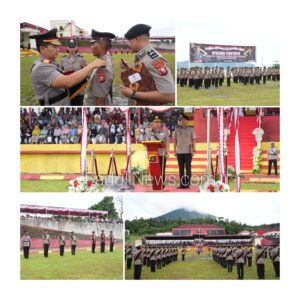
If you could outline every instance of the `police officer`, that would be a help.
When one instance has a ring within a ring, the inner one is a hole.
[[[162,127],[162,121],[157,115],[151,124],[151,126],[152,130],[148,131],[146,136],[146,140],[153,141],[160,141],[167,147],[165,148],[159,148],[158,151],[160,164],[161,176],[162,183],[164,188],[165,184],[165,177],[166,161],[168,157],[169,147],[169,137],[168,132],[164,131]]]
[[[94,56],[101,60],[106,62],[106,67],[100,67],[94,70],[90,77],[88,90],[87,91],[87,104],[94,106],[108,105],[112,100],[112,86],[114,78],[114,72],[111,54],[109,52],[111,45],[111,40],[115,38],[115,36],[113,33],[105,32],[99,32],[93,29],[91,33],[92,38],[91,43],[91,50]]]
[[[256,257],[257,273],[259,279],[264,279],[265,277],[265,273],[264,256],[264,250],[263,250],[261,245],[259,243],[256,247],[256,251],[255,253]]]
[[[268,175],[271,175],[272,164],[274,165],[275,175],[278,175],[277,167],[278,155],[278,150],[275,146],[275,143],[272,141],[267,153],[268,153]]]
[[[157,252],[157,269],[161,269],[162,265],[162,250],[164,249],[160,248],[159,248]]]
[[[245,262],[244,257],[244,251],[241,246],[240,244],[236,252],[236,261],[237,269],[238,279],[242,280],[243,278],[244,280],[244,266]]]
[[[128,248],[126,255],[127,269],[131,269],[133,254],[133,252],[132,245],[129,245]]]
[[[227,83],[227,87],[230,87],[231,81],[231,71],[230,67],[227,67],[226,73]]]
[[[178,126],[175,131],[174,140],[174,155],[177,156],[177,159],[179,167],[179,174],[180,184],[178,188],[181,189],[189,188],[190,184],[191,174],[191,166],[192,158],[195,152],[195,134],[193,128],[187,126],[188,118],[186,115],[182,114],[179,117],[179,121]],[[184,173],[186,168],[186,174]]]
[[[60,61],[60,67],[63,72],[64,75],[68,75],[83,68],[87,65],[86,61],[83,56],[78,53],[77,43],[75,39],[71,39],[68,41],[68,45],[67,52],[69,54],[63,56]],[[86,85],[87,81],[85,78],[83,81],[71,88],[69,90],[70,93],[69,98],[72,106],[81,106],[83,105],[84,93],[84,89]]]
[[[156,248],[152,249],[152,250],[150,254],[150,268],[151,272],[155,272],[156,270],[156,264],[157,260],[156,253]]]
[[[21,239],[22,241],[23,247],[23,251],[24,259],[29,259],[29,252],[31,245],[31,239],[28,233],[28,231],[25,231]]]
[[[106,239],[105,235],[104,230],[101,230],[100,241],[100,252],[103,253],[105,252],[105,239]]]
[[[29,38],[37,40],[36,41],[37,48],[40,54],[40,58],[33,64],[31,71],[31,78],[37,99],[40,105],[45,106],[51,105],[60,106],[66,106],[70,104],[69,95],[67,89],[72,87],[81,82],[86,78],[87,78],[93,69],[106,66],[106,62],[102,60],[98,59],[94,61],[82,69],[69,75],[63,75],[58,63],[55,60],[58,54],[58,45],[60,45],[56,35],[57,33],[57,29],[53,29],[45,33],[37,35],[29,36]]]
[[[76,234],[72,231],[71,234],[70,238],[71,250],[72,255],[75,255],[76,250],[77,240]]]
[[[186,249],[184,245],[181,251],[182,259],[182,261],[185,261]]]
[[[252,248],[250,245],[249,248],[246,249],[246,254],[248,265],[248,267],[251,267],[252,265]]]
[[[275,277],[280,277],[280,251],[279,247],[273,247],[273,248],[270,252],[270,257],[272,260],[273,265],[275,272]]]
[[[233,259],[233,255],[232,257],[233,251],[232,247],[228,247],[226,251],[226,256],[227,268],[228,272],[232,272],[233,264],[232,265]]]
[[[64,256],[65,239],[65,237],[62,231],[60,231],[58,238],[59,247],[60,251],[60,256]]]
[[[130,47],[135,54],[136,52],[135,62],[135,66],[143,63],[154,80],[157,90],[144,92],[140,91],[136,91],[128,87],[122,87],[122,94],[130,99],[129,104],[136,103],[139,105],[152,105],[175,104],[175,86],[173,78],[167,62],[160,53],[159,53],[150,45],[150,31],[151,27],[145,24],[137,24],[128,30],[125,35],[125,38],[129,40]],[[125,67],[123,63],[121,63],[121,68]]]
[[[136,246],[136,252],[134,254],[134,279],[136,280],[140,280],[141,276],[143,260],[143,250],[142,250],[140,245]],[[128,269],[128,266],[127,267]]]
[[[96,242],[97,238],[95,234],[95,231],[92,231],[91,240],[91,245],[92,253],[95,253],[96,246]]]
[[[46,230],[45,228],[42,236],[44,251],[44,257],[48,257],[48,252],[50,245],[50,236],[47,231],[47,229]]]
[[[109,239],[110,245],[110,252],[113,252],[114,244],[114,238],[113,231],[110,231]]]

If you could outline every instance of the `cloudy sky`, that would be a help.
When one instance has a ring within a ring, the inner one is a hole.
[[[133,220],[136,217],[150,218],[159,216],[173,210],[180,208],[185,208],[189,210],[195,210],[199,212],[205,212],[213,215],[217,217],[223,217],[232,220],[253,225],[259,225],[265,223],[271,223],[280,222],[279,209],[279,197],[275,195],[259,194],[247,193],[239,194],[218,194],[214,195],[210,194],[190,193],[185,195],[180,193],[146,194],[139,194],[124,194],[125,208],[125,219]]]

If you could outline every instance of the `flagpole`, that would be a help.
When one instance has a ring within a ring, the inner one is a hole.
[[[211,114],[211,109],[208,108],[207,111],[207,175],[210,176],[211,174],[211,156],[210,139],[210,134],[211,118],[210,120]]]

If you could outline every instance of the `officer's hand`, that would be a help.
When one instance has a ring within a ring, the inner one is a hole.
[[[121,61],[120,64],[120,69],[126,69],[129,67]]]
[[[91,63],[91,64],[93,68],[106,67],[107,65],[106,61],[105,61],[101,59],[97,59],[95,60]]]
[[[132,96],[133,90],[127,87],[123,86],[121,86],[121,91],[123,95],[129,98]]]

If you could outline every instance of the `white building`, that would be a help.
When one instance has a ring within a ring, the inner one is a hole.
[[[81,28],[75,24],[75,21],[71,20],[51,20],[50,23],[50,27],[51,29],[56,28],[58,37],[70,37],[85,38],[89,36],[89,33],[85,30]]]

